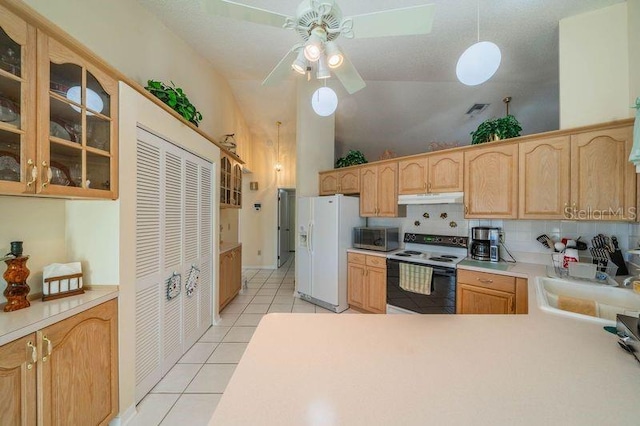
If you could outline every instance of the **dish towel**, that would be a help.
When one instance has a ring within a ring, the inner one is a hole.
[[[590,316],[597,317],[597,305],[595,301],[576,298],[565,296],[558,295],[558,309],[576,313]]]
[[[430,267],[406,263],[400,263],[400,288],[406,291],[427,295],[431,295],[431,286],[433,269]]]
[[[630,154],[629,161],[633,163],[636,167],[636,172],[640,174],[640,96],[636,100],[636,104],[631,108],[636,108],[636,117],[634,127],[633,138],[633,142],[632,149]]]

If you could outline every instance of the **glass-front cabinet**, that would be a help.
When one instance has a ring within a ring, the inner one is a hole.
[[[241,208],[242,204],[242,166],[237,162],[233,160],[228,156],[223,154],[221,155],[220,178],[221,183],[220,188],[220,207],[225,208]]]
[[[118,84],[116,80],[87,60],[45,33],[33,27],[0,6],[0,194],[35,194],[66,197],[117,198],[117,107]]]
[[[38,155],[38,163],[42,168],[42,180],[37,191],[45,194],[113,198],[117,198],[117,171],[116,132],[117,81],[98,69],[54,39],[38,31],[38,59],[39,75],[38,100],[38,114],[40,149]]]
[[[36,30],[0,6],[0,192],[17,194],[35,192],[35,163],[36,111],[35,107],[36,89]]]

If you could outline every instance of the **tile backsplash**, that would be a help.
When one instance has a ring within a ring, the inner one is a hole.
[[[369,218],[369,226],[399,226],[401,235],[405,232],[425,233],[460,236],[470,236],[471,227],[482,226],[489,226],[502,228],[504,233],[504,245],[518,261],[538,263],[549,263],[551,250],[546,248],[535,239],[540,235],[545,233],[555,241],[565,237],[575,239],[579,237],[591,247],[591,238],[600,233],[618,238],[623,253],[630,248],[640,248],[640,224],[621,222],[593,222],[554,220],[468,220],[464,219],[463,204],[446,204],[442,205],[407,205],[407,218]],[[588,250],[580,253],[588,256]],[[452,221],[458,226],[450,227]],[[428,219],[422,216],[428,212]],[[446,212],[446,219],[440,216]],[[503,250],[502,257],[507,257]],[[414,224],[418,221],[419,225]]]

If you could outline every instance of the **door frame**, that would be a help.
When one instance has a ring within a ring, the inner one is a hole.
[[[280,257],[280,233],[278,229],[279,225],[280,217],[280,191],[284,191],[287,193],[288,197],[292,197],[296,198],[296,192],[295,188],[286,188],[278,188],[276,192],[276,210],[275,227],[276,231],[275,246],[275,250],[276,256],[275,263],[276,269],[280,269],[281,265],[279,257]],[[292,227],[291,223],[289,227],[289,232],[295,232],[295,223]],[[287,216],[291,220],[292,216],[290,211]],[[286,207],[288,209],[291,204],[290,202]],[[293,218],[295,221],[295,211],[293,214]],[[292,251],[290,247],[289,252],[290,254]],[[293,203],[295,209],[296,204],[297,203]],[[290,242],[291,238],[288,238],[288,242]]]

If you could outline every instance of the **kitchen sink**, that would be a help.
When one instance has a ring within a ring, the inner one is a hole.
[[[541,310],[551,313],[606,325],[615,325],[617,313],[636,317],[640,316],[640,294],[635,293],[631,289],[571,279],[567,280],[555,278],[537,277],[536,287],[538,303]],[[584,311],[580,313],[574,311]]]

